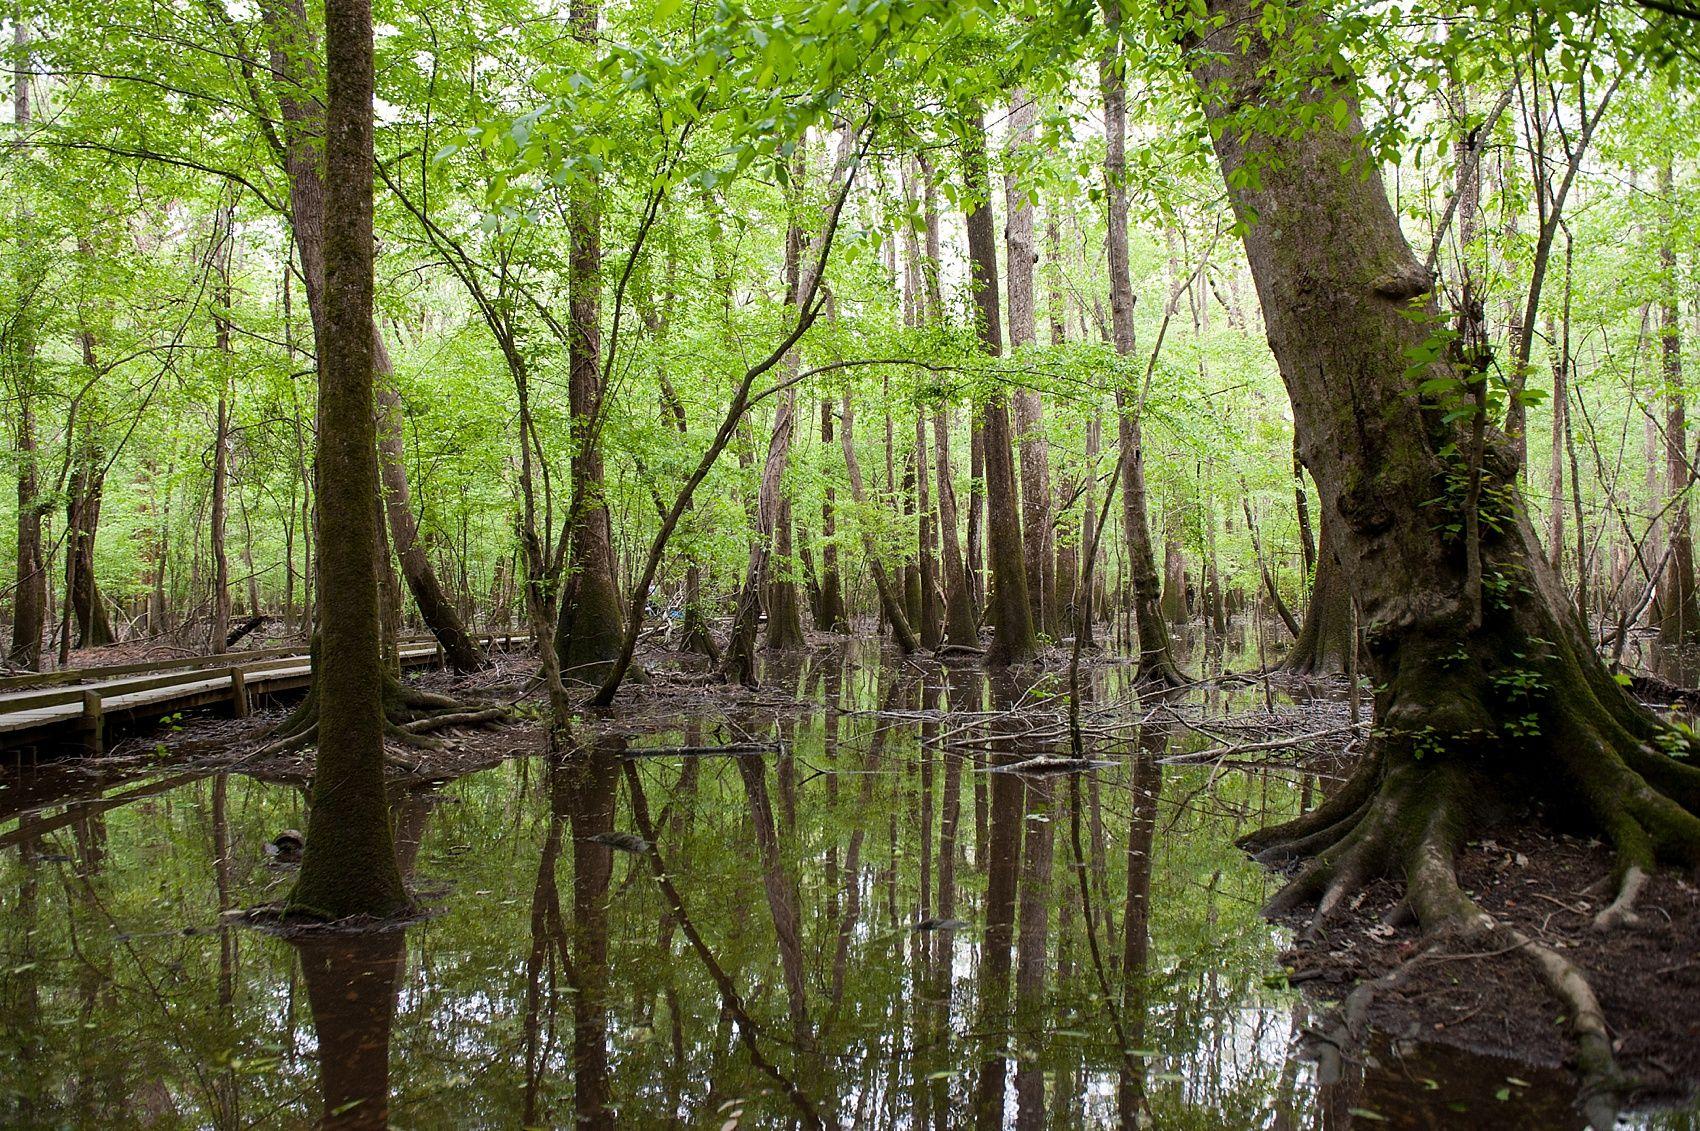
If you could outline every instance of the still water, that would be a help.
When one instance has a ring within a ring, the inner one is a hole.
[[[536,754],[392,800],[401,866],[430,913],[402,931],[291,941],[221,920],[221,913],[281,898],[294,873],[264,850],[280,830],[306,827],[301,789],[234,774],[149,773],[106,788],[73,788],[45,770],[0,778],[0,1125],[12,1127],[680,1127],[1580,1128],[1565,1075],[1446,1049],[1379,1040],[1336,1081],[1321,1082],[1300,1045],[1315,1008],[1282,978],[1283,932],[1257,916],[1275,880],[1232,848],[1235,833],[1294,812],[1320,782],[1284,772],[1161,763],[1208,740],[1132,699],[1115,671],[1095,673],[1087,723],[1096,769],[1023,775],[1001,767],[1058,750],[1057,681],[1035,689],[968,670],[905,664],[867,647],[816,655],[770,672],[765,694],[736,701],[674,695],[632,717],[588,720],[571,753]],[[1266,706],[1254,685],[1192,706],[1227,713]],[[1633,1115],[1626,1126],[1694,1127],[1692,1113]],[[734,756],[699,752],[735,742],[766,748]]]

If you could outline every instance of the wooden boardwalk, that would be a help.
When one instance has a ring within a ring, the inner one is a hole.
[[[312,680],[309,654],[298,648],[273,648],[177,660],[24,674],[0,679],[0,751],[75,747],[96,755],[104,750],[108,728],[113,723],[135,728],[184,711],[223,707],[239,717],[248,713],[256,699],[305,690]],[[429,668],[443,664],[442,651],[432,638],[403,640],[399,655],[404,669]],[[524,635],[481,634],[481,642],[492,649],[528,639]]]

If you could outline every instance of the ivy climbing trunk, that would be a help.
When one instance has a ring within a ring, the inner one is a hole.
[[[1494,428],[1484,430],[1479,592],[1468,592],[1473,570],[1461,535],[1462,461],[1473,426],[1457,403],[1470,397],[1457,360],[1432,344],[1430,327],[1444,326],[1427,268],[1412,254],[1363,137],[1356,83],[1303,45],[1328,36],[1314,19],[1269,21],[1263,0],[1208,0],[1208,17],[1189,28],[1190,63],[1236,212],[1274,355],[1290,395],[1300,452],[1315,477],[1345,578],[1361,612],[1376,695],[1376,731],[1360,769],[1317,810],[1247,840],[1273,857],[1300,857],[1306,863],[1271,905],[1278,912],[1314,902],[1321,920],[1378,874],[1402,880],[1409,908],[1424,927],[1517,950],[1565,1004],[1595,1120],[1608,1118],[1613,1078],[1611,1043],[1598,1001],[1574,963],[1487,915],[1460,887],[1452,860],[1489,814],[1545,800],[1572,825],[1599,834],[1615,851],[1618,894],[1595,921],[1603,929],[1633,917],[1634,895],[1657,859],[1700,866],[1700,771],[1659,751],[1660,740],[1677,741],[1608,674],[1551,568],[1515,483],[1515,446]],[[1318,112],[1303,130],[1270,129],[1308,101]]]

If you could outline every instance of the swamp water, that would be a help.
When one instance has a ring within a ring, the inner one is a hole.
[[[862,645],[773,672],[763,697],[704,697],[695,712],[676,696],[638,721],[613,715],[569,762],[530,755],[394,800],[402,868],[431,914],[402,931],[290,941],[220,920],[223,911],[281,899],[294,873],[264,851],[279,830],[306,827],[301,790],[231,773],[147,775],[74,795],[50,766],[0,777],[0,1126],[381,1127],[617,1126],[1102,1127],[1130,1118],[1154,1128],[1582,1127],[1565,1075],[1449,1049],[1379,1040],[1336,1081],[1322,1082],[1300,1046],[1316,1010],[1282,975],[1283,932],[1257,915],[1277,880],[1232,847],[1235,834],[1295,811],[1312,783],[1282,769],[1163,764],[1161,759],[1209,744],[1203,734],[1133,701],[1114,670],[1093,672],[1092,754],[1107,763],[1085,773],[1012,774],[994,767],[1057,750],[1061,702],[975,670],[904,664]],[[1245,684],[1190,703],[1210,719],[1265,708],[1264,688]],[[778,748],[739,756],[643,752],[741,742]],[[1695,1127],[1692,1113],[1628,1115],[1626,1127]]]

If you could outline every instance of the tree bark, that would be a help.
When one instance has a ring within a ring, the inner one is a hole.
[[[990,602],[995,623],[993,643],[986,656],[987,662],[998,666],[1023,662],[1036,655],[1036,644],[1029,602],[1007,395],[1000,392],[988,397],[982,410],[981,443],[985,474],[988,521],[987,540],[991,569]],[[995,358],[1002,353],[995,232],[989,193],[984,130],[979,113],[971,115],[964,132],[964,173],[968,204],[966,229],[978,334],[984,353]]]
[[[1160,608],[1161,591],[1151,539],[1141,433],[1142,391],[1118,385],[1116,392],[1118,440],[1123,453],[1121,478],[1123,531],[1128,551],[1128,582],[1138,644],[1137,678],[1144,682],[1179,686],[1187,682],[1175,661],[1168,629]],[[1108,50],[1101,66],[1101,83],[1106,125],[1105,174],[1108,230],[1106,240],[1110,282],[1111,330],[1113,347],[1120,356],[1131,357],[1135,347],[1134,304],[1127,239],[1128,219],[1125,161],[1126,108],[1125,103],[1125,66],[1119,46]],[[1106,23],[1114,32],[1121,24],[1120,0],[1102,0]]]
[[[283,161],[289,188],[292,228],[316,342],[324,334],[326,189],[321,161],[325,110],[311,95],[317,84],[316,45],[307,18],[303,0],[265,0],[262,9],[267,28],[270,69],[283,123]],[[409,587],[424,619],[457,670],[475,670],[484,660],[442,587],[418,537],[405,470],[399,394],[394,385],[393,365],[373,323],[373,359],[376,382],[376,434],[382,445],[380,465],[383,510]]]
[[[1668,650],[1680,649],[1700,639],[1700,603],[1696,596],[1691,510],[1688,500],[1690,469],[1686,438],[1686,392],[1682,384],[1681,335],[1674,228],[1674,184],[1672,163],[1667,159],[1660,173],[1661,196],[1673,213],[1664,223],[1659,250],[1660,268],[1659,331],[1666,414],[1664,434],[1667,495],[1674,503],[1666,517],[1668,561],[1660,586],[1659,641]]]
[[[376,573],[379,477],[373,409],[373,30],[369,0],[326,0],[327,95],[325,119],[324,331],[320,340],[317,484],[321,621],[316,670],[319,724],[312,802],[301,870],[287,903],[293,912],[334,920],[356,915],[391,916],[411,906],[396,863],[385,789],[383,674]]]
[[[42,519],[51,500],[44,500],[40,491],[35,417],[34,372],[36,355],[35,314],[27,300],[21,305],[9,336],[18,397],[16,424],[17,481],[17,550],[13,607],[13,633],[7,661],[21,668],[39,670],[47,613],[47,569],[42,546]],[[21,166],[29,151],[28,134],[32,120],[31,93],[30,24],[20,13],[14,20],[14,152]],[[28,294],[27,280],[33,248],[30,236],[31,216],[23,193],[19,194],[16,274],[20,294]]]
[[[1050,473],[1040,394],[1032,389],[1017,388],[1012,396],[1020,459],[1021,516],[1028,596],[1033,623],[1038,632],[1057,636],[1055,543],[1050,513]],[[1005,172],[1006,229],[1006,288],[1008,300],[1008,333],[1011,352],[1037,344],[1035,268],[1037,258],[1033,193],[1014,172]],[[1018,88],[1011,96],[1007,146],[1011,152],[1034,143],[1035,104],[1025,91]]]
[[[556,645],[565,678],[593,682],[601,680],[621,653],[624,627],[614,565],[609,512],[605,500],[604,467],[600,439],[605,388],[601,354],[601,202],[599,185],[592,174],[588,183],[574,186],[569,206],[569,402],[574,438],[569,572],[560,608]],[[571,7],[571,33],[581,44],[594,45],[598,37],[599,0],[575,0]]]
[[[1446,419],[1448,396],[1418,391],[1426,379],[1457,376],[1459,362],[1443,352],[1413,375],[1406,360],[1423,352],[1438,318],[1429,271],[1411,252],[1364,141],[1355,84],[1294,47],[1291,39],[1323,32],[1306,22],[1264,23],[1264,0],[1209,0],[1210,30],[1191,62],[1260,298],[1270,344],[1291,398],[1301,453],[1318,482],[1325,516],[1338,522],[1337,554],[1360,611],[1376,693],[1376,733],[1361,769],[1319,808],[1287,825],[1248,837],[1249,846],[1308,861],[1270,906],[1275,913],[1314,902],[1321,921],[1370,878],[1387,873],[1403,879],[1409,908],[1425,928],[1519,951],[1562,999],[1578,1044],[1591,1117],[1608,1118],[1614,1068],[1605,1019],[1583,975],[1561,955],[1494,921],[1459,886],[1452,859],[1497,802],[1513,806],[1544,799],[1613,845],[1621,893],[1595,923],[1606,928],[1629,918],[1634,892],[1657,858],[1700,866],[1700,772],[1659,752],[1658,742],[1680,742],[1609,677],[1550,567],[1516,487],[1515,446],[1494,428],[1484,432],[1480,592],[1469,592],[1472,570],[1460,536],[1460,453],[1468,451],[1471,422]],[[1302,132],[1267,128],[1306,99],[1323,111]]]

